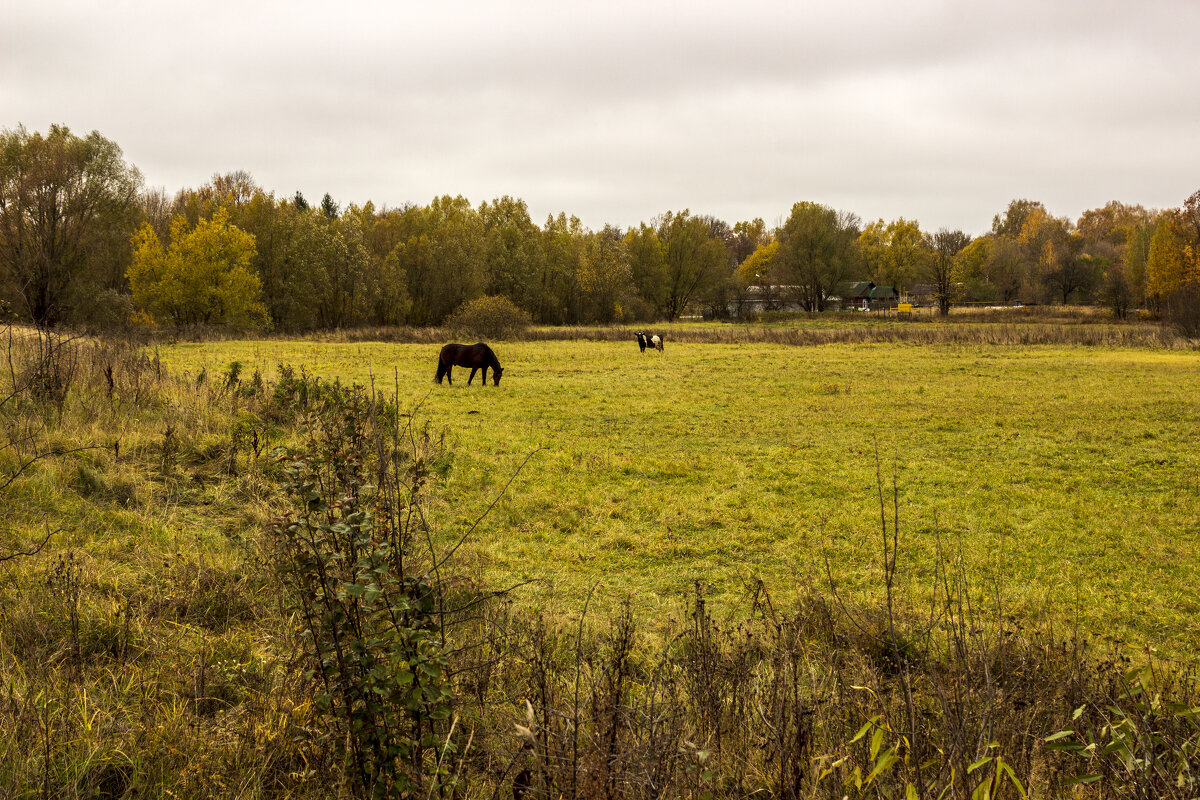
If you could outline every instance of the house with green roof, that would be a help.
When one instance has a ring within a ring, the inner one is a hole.
[[[870,281],[845,282],[839,289],[842,310],[877,310],[895,307],[899,297],[893,286],[877,285]]]

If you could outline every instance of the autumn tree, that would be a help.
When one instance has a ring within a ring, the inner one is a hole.
[[[1143,303],[1145,283],[1145,262],[1149,247],[1150,235],[1147,230],[1157,215],[1139,205],[1129,205],[1114,200],[1102,207],[1083,211],[1075,227],[1083,241],[1081,261],[1095,273],[1099,291],[1099,298],[1119,318],[1125,318],[1130,307]]]
[[[1075,227],[1084,239],[1085,245],[1090,251],[1094,251],[1096,245],[1103,243],[1119,248],[1127,244],[1130,238],[1136,230],[1151,221],[1153,214],[1140,205],[1129,205],[1116,201],[1111,201],[1101,208],[1083,211]]]
[[[1043,287],[1048,297],[1067,303],[1076,291],[1091,289],[1096,277],[1091,262],[1080,261],[1083,240],[1069,219],[1053,217],[1041,207],[1036,207],[1028,214],[1017,238],[1035,282]]]
[[[1123,264],[1118,263],[1109,267],[1104,274],[1100,289],[1100,300],[1112,311],[1113,315],[1119,319],[1126,319],[1133,300],[1133,293],[1126,269]]]
[[[182,216],[172,222],[169,246],[165,247],[150,224],[144,224],[134,238],[134,250],[128,276],[135,306],[151,315],[155,320],[178,325],[202,324],[226,326],[235,329],[265,328],[269,322],[266,309],[261,300],[261,283],[250,267],[255,251],[253,236],[229,224],[228,212],[219,208],[211,220],[202,220],[192,229]]]
[[[746,314],[749,297],[747,290],[752,286],[756,289],[756,300],[761,301],[762,309],[767,311],[778,310],[783,299],[784,292],[781,288],[778,274],[779,268],[776,256],[779,249],[779,242],[775,239],[759,245],[757,249],[740,263],[735,270],[734,278],[739,291],[739,301],[738,316]]]
[[[761,217],[750,221],[741,221],[734,224],[732,231],[735,237],[734,253],[735,259],[735,264],[740,265],[762,246],[770,242],[772,237]]]
[[[211,219],[218,209],[224,208],[229,215],[229,223],[246,231],[247,227],[243,212],[257,199],[268,198],[274,205],[274,198],[269,196],[255,181],[248,171],[239,170],[227,173],[214,173],[208,182],[197,188],[183,189],[176,193],[171,204],[170,219],[181,216],[193,227],[202,219]]]
[[[735,271],[735,275],[739,285],[744,288],[754,285],[765,287],[769,286],[778,281],[776,255],[779,249],[779,241],[771,241],[761,245],[748,257],[740,263]]]
[[[9,295],[20,302],[36,325],[52,326],[70,318],[75,307],[94,303],[97,289],[121,289],[130,239],[140,217],[139,196],[142,180],[140,173],[125,161],[119,146],[94,131],[81,139],[64,126],[52,125],[47,135],[28,132],[23,126],[0,133],[0,271]]]
[[[858,217],[848,212],[843,212],[812,202],[795,203],[778,237],[780,245],[775,257],[781,276],[796,288],[798,302],[808,311],[821,311],[825,309],[828,297],[834,293],[838,285],[849,279],[860,264],[858,245]]]
[[[1147,274],[1146,269],[1150,248],[1157,222],[1157,215],[1151,221],[1141,225],[1131,232],[1122,253],[1122,260],[1125,278],[1128,282],[1130,294],[1130,304],[1137,308],[1145,303]]]
[[[1044,215],[1048,213],[1042,202],[1025,199],[1016,199],[1010,202],[1005,212],[994,216],[992,227],[992,233],[996,238],[1005,236],[1016,239],[1024,228],[1031,214],[1039,213]]]
[[[948,315],[952,303],[958,294],[956,285],[959,281],[959,264],[957,257],[971,242],[971,238],[960,230],[941,229],[927,239],[931,256],[928,262],[928,274],[935,288],[935,295],[941,316]]]
[[[1146,294],[1161,300],[1173,294],[1190,282],[1200,281],[1200,271],[1198,267],[1196,245],[1190,234],[1188,221],[1181,210],[1173,210],[1162,213],[1151,242],[1146,264]]]

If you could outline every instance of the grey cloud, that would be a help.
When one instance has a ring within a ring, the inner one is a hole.
[[[114,138],[152,183],[172,191],[224,170],[247,168],[266,188],[393,205],[461,192],[476,203],[505,193],[525,198],[536,220],[563,209],[591,226],[630,225],[670,208],[772,222],[800,199],[816,199],[872,217],[916,217],[928,228],[952,226],[979,232],[1012,197],[1034,195],[1065,216],[1114,198],[1154,205],[1176,204],[1197,187],[1200,98],[1192,88],[1200,58],[1189,40],[1200,22],[1200,5],[1182,2],[927,2],[579,3],[543,2],[416,4],[221,3],[197,5],[51,2],[9,4],[0,59],[1,125],[40,128],[57,120]]]

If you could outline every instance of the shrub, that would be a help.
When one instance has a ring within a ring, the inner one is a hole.
[[[76,324],[93,331],[116,331],[129,324],[135,312],[131,296],[109,289],[103,289],[99,291],[92,291],[85,296],[81,295],[74,301],[73,320]]]
[[[483,296],[463,304],[446,320],[446,326],[456,333],[473,337],[499,339],[512,338],[524,333],[532,323],[530,315],[504,296]]]
[[[276,545],[275,568],[300,623],[316,707],[335,732],[326,739],[342,762],[356,796],[373,798],[431,796],[435,788],[453,785],[441,760],[452,747],[446,727],[453,699],[438,590],[431,576],[438,568],[421,570],[412,551],[420,514],[413,513],[428,475],[426,456],[434,451],[429,438],[392,428],[400,418],[372,401],[360,387],[329,394],[311,410],[297,407],[305,436],[302,448],[278,455],[293,506],[289,514],[274,521],[271,528]]]
[[[1129,309],[1132,303],[1132,289],[1123,266],[1117,265],[1107,272],[1101,290],[1101,300],[1111,311],[1116,318],[1123,320],[1127,318]]]
[[[1191,339],[1200,338],[1200,283],[1192,281],[1183,285],[1165,298],[1162,309],[1163,319],[1180,335]]]

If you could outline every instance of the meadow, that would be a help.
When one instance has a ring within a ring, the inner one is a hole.
[[[1200,414],[1200,353],[1185,350],[974,343],[837,343],[807,348],[760,342],[711,343],[668,340],[665,353],[643,353],[618,330],[613,341],[520,341],[495,344],[506,372],[500,386],[466,385],[468,371],[456,368],[453,385],[433,385],[437,345],[269,340],[175,344],[157,351],[168,369],[188,376],[219,375],[234,361],[270,380],[282,363],[328,380],[372,384],[447,438],[454,461],[429,511],[440,547],[452,544],[514,479],[459,554],[492,585],[517,585],[516,601],[565,618],[578,613],[592,588],[598,607],[631,600],[640,618],[671,621],[698,581],[717,609],[740,615],[760,579],[777,605],[828,586],[826,564],[842,596],[856,602],[877,599],[882,591],[879,464],[887,519],[899,509],[901,577],[914,597],[929,593],[939,553],[964,565],[977,592],[1024,625],[1053,626],[1190,660],[1200,644],[1200,457],[1194,425]]]

